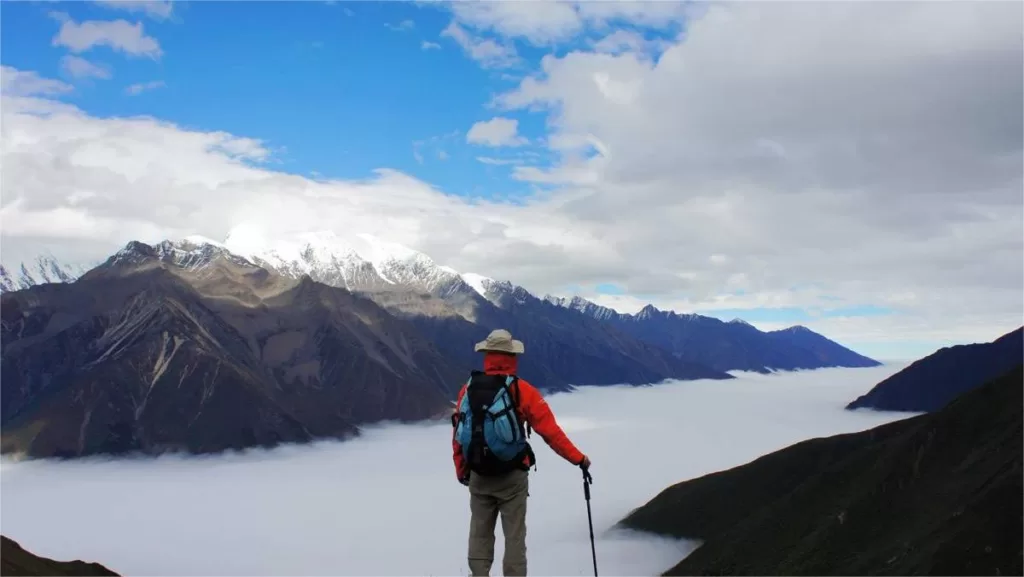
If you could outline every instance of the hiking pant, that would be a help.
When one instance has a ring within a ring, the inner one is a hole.
[[[491,477],[472,474],[469,483],[471,518],[468,545],[468,564],[472,576],[488,576],[493,562],[496,522],[500,512],[505,543],[503,565],[503,576],[525,576],[527,568],[526,547],[526,519],[528,488],[528,471],[516,470],[504,475]]]

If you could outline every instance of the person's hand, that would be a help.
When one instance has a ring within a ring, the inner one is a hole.
[[[462,477],[458,479],[461,484],[468,487],[469,483],[470,474],[468,473]]]
[[[591,462],[588,456],[584,455],[582,460],[580,463],[580,467],[585,470],[587,470],[590,468]]]

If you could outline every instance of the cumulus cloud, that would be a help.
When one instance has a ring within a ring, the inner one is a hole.
[[[446,421],[430,426],[376,426],[358,440],[195,459],[168,457],[151,461],[3,462],[4,533],[34,552],[54,558],[96,560],[123,574],[236,575],[465,575],[468,522],[468,491],[455,480],[450,447],[451,425]],[[608,575],[658,575],[692,550],[695,544],[611,531],[612,525],[670,484],[741,464],[804,439],[863,430],[910,415],[905,413],[845,412],[843,406],[901,367],[895,365],[868,369],[834,369],[768,376],[744,375],[734,381],[694,381],[643,388],[619,387],[586,388],[547,398],[561,426],[593,462],[592,509],[599,571]],[[587,514],[579,469],[563,461],[534,434],[532,441],[538,456],[537,471],[531,471],[527,543],[531,575],[585,575],[592,570]],[[498,528],[495,569],[500,570],[503,542]]]
[[[162,51],[157,40],[145,34],[142,22],[132,24],[125,20],[104,21],[92,20],[79,23],[63,13],[54,13],[53,17],[61,22],[61,27],[52,40],[52,46],[64,46],[76,53],[81,53],[98,46],[107,46],[131,56],[144,56],[154,59],[162,57]]]
[[[61,61],[61,68],[68,74],[76,78],[92,78],[107,79],[111,78],[112,74],[111,70],[107,66],[96,64],[85,59],[74,55],[65,55]]]
[[[421,49],[426,51],[427,50],[431,50],[435,49],[439,50],[441,48],[440,44],[433,42],[427,41],[423,41],[421,45]]]
[[[417,248],[455,269],[513,281],[537,293],[561,293],[574,286],[582,296],[599,299],[597,284],[613,283],[629,294],[614,303],[624,310],[642,302],[680,311],[773,306],[887,306],[897,314],[864,321],[815,320],[804,324],[842,341],[849,336],[899,339],[902,332],[955,342],[996,336],[1021,324],[1024,251],[1022,212],[1022,102],[1021,5],[1012,3],[747,3],[708,6],[655,62],[620,41],[613,52],[580,49],[544,57],[537,71],[493,100],[500,113],[531,111],[545,121],[551,163],[514,165],[512,174],[526,192],[535,186],[546,192],[515,204],[461,197],[386,167],[359,181],[315,180],[271,170],[269,145],[235,135],[186,129],[154,119],[95,118],[57,100],[60,85],[21,70],[22,82],[47,88],[49,97],[18,98],[5,87],[2,111],[4,178],[3,215],[5,244],[27,238],[62,238],[71,232],[112,249],[133,237],[145,240],[195,233],[222,239],[232,226],[248,220],[265,221],[273,233],[320,229],[375,234]],[[68,228],[46,227],[50,215],[70,221]],[[671,14],[654,12],[635,15],[658,23]],[[512,46],[494,27],[495,46]]]
[[[501,117],[495,117],[489,120],[474,123],[468,132],[466,138],[468,143],[494,147],[509,146],[519,146],[527,143],[526,139],[518,134],[518,121],[514,119]]]

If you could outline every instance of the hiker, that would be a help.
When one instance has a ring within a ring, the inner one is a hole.
[[[471,576],[487,576],[493,562],[496,522],[500,512],[505,542],[503,575],[525,576],[527,568],[526,547],[526,512],[529,468],[535,465],[535,456],[526,438],[531,427],[561,457],[585,470],[589,469],[590,460],[574,446],[559,426],[547,403],[535,387],[516,376],[518,355],[524,354],[524,345],[503,328],[491,332],[485,340],[475,345],[475,352],[484,352],[483,371],[472,370],[470,379],[459,392],[453,417],[453,457],[458,480],[469,488],[471,516],[468,545],[468,562]]]

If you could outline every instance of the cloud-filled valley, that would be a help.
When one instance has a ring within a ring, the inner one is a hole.
[[[94,559],[125,575],[324,575],[465,574],[465,547],[469,515],[467,490],[456,482],[451,457],[449,422],[432,425],[380,425],[369,427],[361,439],[196,458],[165,456],[154,460],[2,461],[3,532],[31,550],[48,557]],[[602,574],[655,574],[675,564],[694,544],[608,530],[612,525],[672,483],[734,466],[807,438],[863,430],[910,414],[842,410],[845,404],[903,366],[887,365],[861,369],[827,369],[767,375],[740,373],[735,380],[674,382],[648,387],[587,387],[549,397],[549,402],[565,431],[593,461],[592,501],[599,568]],[[531,472],[527,540],[531,575],[586,575],[592,571],[585,504],[579,470],[561,460],[534,434],[539,470]],[[500,568],[501,536],[499,524],[496,554]]]

